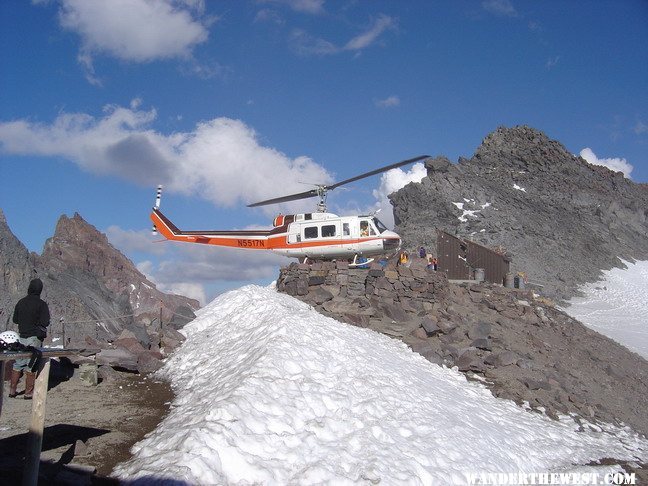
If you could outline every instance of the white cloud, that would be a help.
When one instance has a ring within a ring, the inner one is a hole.
[[[395,22],[393,18],[383,14],[380,14],[371,27],[365,32],[353,38],[344,46],[344,50],[356,51],[361,50],[369,46],[375,42],[381,34],[387,30],[395,27]]]
[[[258,0],[259,3],[270,3],[278,5],[284,5],[295,11],[310,14],[320,14],[324,13],[324,6],[325,0]]]
[[[334,54],[340,52],[340,49],[332,43],[326,40],[312,36],[302,29],[293,29],[289,41],[292,48],[297,54],[305,56],[314,55],[325,55]]]
[[[163,255],[166,251],[166,245],[160,243],[156,243],[161,237],[154,238],[151,230],[125,230],[113,224],[104,231],[110,243],[121,252],[127,255],[136,252],[144,252],[156,255]]]
[[[140,110],[136,101],[133,108],[108,106],[100,119],[87,114],[60,114],[52,124],[40,124],[22,120],[0,123],[0,151],[11,154],[62,157],[74,162],[83,169],[93,173],[116,176],[129,181],[148,186],[163,183],[165,190],[200,197],[219,206],[230,206],[262,200],[305,190],[298,182],[332,183],[331,175],[322,167],[307,157],[290,158],[273,148],[260,145],[256,132],[241,121],[223,117],[201,122],[190,132],[166,135],[149,128],[158,115],[154,109],[148,111]],[[274,214],[279,208],[270,205],[269,210]],[[281,188],[283,194],[277,194],[277,188]]]
[[[204,305],[208,303],[205,287],[201,284],[197,284],[188,282],[174,282],[172,283],[156,285],[159,290],[166,293],[170,293],[180,295],[198,300],[201,305]]]
[[[517,11],[509,0],[483,0],[482,3],[482,7],[486,10],[494,14],[502,16],[507,16],[514,17],[518,15]]]
[[[375,103],[376,106],[382,108],[388,108],[395,107],[400,105],[400,98],[397,96],[393,95],[381,100],[376,100]]]
[[[277,278],[280,267],[295,261],[265,250],[246,250],[205,245],[188,244],[168,242],[162,245],[168,246],[168,255],[158,262],[145,261],[137,267],[161,290],[167,292],[171,291],[196,298],[203,304],[214,298],[214,287],[225,288],[239,282],[253,282],[269,283]],[[198,296],[200,291],[203,296]]]
[[[86,70],[86,76],[91,83],[100,84],[93,67],[93,57],[97,54],[107,55],[121,60],[133,62],[147,62],[162,59],[178,58],[189,59],[195,46],[206,41],[208,37],[207,25],[215,19],[199,21],[192,16],[191,10],[200,15],[204,10],[204,2],[200,0],[186,0],[180,1],[162,0],[60,0],[59,20],[62,27],[79,35],[82,43],[78,59]]]
[[[625,158],[607,158],[599,159],[593,151],[589,148],[585,148],[580,152],[580,156],[590,164],[595,165],[604,166],[614,171],[619,171],[623,173],[625,177],[630,178],[630,174],[633,170],[633,166],[627,162]]]
[[[546,61],[545,66],[549,71],[551,69],[557,65],[560,59],[560,56],[557,56],[550,58]]]
[[[303,30],[299,29],[294,29],[291,35],[291,45],[296,52],[302,55],[329,55],[347,51],[359,53],[377,42],[383,33],[390,29],[396,29],[396,20],[388,15],[380,14],[367,30],[349,40],[342,48],[329,41],[321,38],[314,37]]]
[[[648,133],[648,125],[642,121],[638,119],[633,129],[634,133],[638,135],[645,134],[643,133]]]
[[[254,20],[255,23],[272,23],[277,25],[281,25],[285,24],[285,21],[277,11],[270,9],[261,9],[256,13]]]
[[[428,175],[423,163],[415,163],[409,171],[404,171],[399,168],[393,169],[384,173],[381,178],[379,187],[373,191],[373,197],[377,200],[374,206],[374,210],[380,209],[379,219],[389,227],[393,228],[394,224],[393,207],[387,197],[411,182],[419,182]]]

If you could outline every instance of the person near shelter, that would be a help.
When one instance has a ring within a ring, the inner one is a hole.
[[[426,256],[426,251],[424,247],[422,245],[419,249],[419,257],[421,258],[425,258]]]
[[[40,298],[43,288],[42,280],[35,278],[29,283],[27,296],[19,300],[14,309],[13,322],[17,324],[20,337],[19,342],[24,345],[41,348],[47,333],[47,328],[50,323],[50,314],[48,305]],[[36,375],[29,367],[29,358],[15,360],[11,375],[9,397],[16,397],[18,384],[23,373],[25,373],[26,381],[24,399],[32,399]]]

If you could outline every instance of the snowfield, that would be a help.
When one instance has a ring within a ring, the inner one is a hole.
[[[160,372],[171,381],[176,395],[170,412],[157,429],[133,447],[134,458],[114,469],[120,479],[173,480],[196,484],[441,484],[466,484],[469,473],[583,471],[582,465],[601,458],[648,460],[648,443],[625,428],[586,429],[582,433],[569,417],[558,422],[495,398],[481,384],[468,382],[460,372],[431,364],[397,340],[324,317],[305,304],[270,288],[248,286],[222,295],[200,311],[198,318],[184,328],[187,340]]]
[[[595,283],[588,284],[580,289],[586,296],[569,300],[569,306],[563,310],[589,327],[598,332],[611,338],[648,360],[648,261],[641,261],[633,263],[623,261],[627,269],[615,268],[605,272],[602,280]]]

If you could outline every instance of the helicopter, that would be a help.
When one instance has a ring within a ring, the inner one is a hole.
[[[268,250],[284,256],[298,258],[301,263],[311,260],[350,260],[350,266],[366,265],[373,261],[373,257],[395,253],[400,249],[401,240],[398,234],[390,230],[374,214],[364,215],[340,216],[327,212],[326,201],[328,192],[343,185],[405,165],[428,159],[429,155],[422,155],[405,160],[329,185],[316,185],[316,188],[303,192],[261,201],[247,205],[249,208],[315,197],[319,198],[315,212],[276,216],[273,221],[273,228],[268,230],[181,230],[167,217],[160,211],[161,195],[161,186],[158,186],[155,204],[150,215],[153,225],[153,234],[159,233],[168,240],[254,250]]]

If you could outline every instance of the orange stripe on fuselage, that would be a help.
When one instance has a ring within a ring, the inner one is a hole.
[[[268,250],[279,249],[289,249],[312,248],[332,246],[352,245],[377,240],[382,240],[386,238],[376,237],[368,237],[352,239],[318,239],[314,241],[304,241],[297,243],[288,243],[286,233],[272,235],[271,237],[258,235],[258,231],[246,235],[244,231],[236,231],[237,236],[217,236],[206,234],[186,233],[179,229],[158,210],[153,210],[150,217],[160,234],[169,240],[229,247],[251,249],[264,249]]]

